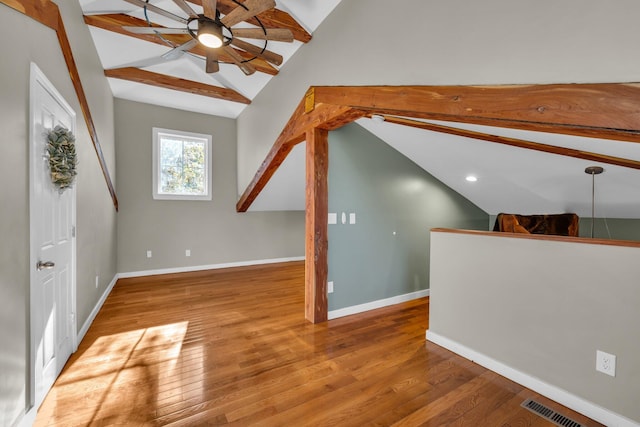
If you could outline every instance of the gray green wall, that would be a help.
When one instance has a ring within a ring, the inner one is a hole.
[[[0,66],[0,126],[4,139],[0,147],[0,179],[3,183],[0,192],[0,328],[0,425],[10,425],[25,411],[30,381],[28,377],[29,353],[29,188],[28,148],[29,108],[29,76],[30,62],[35,62],[75,111],[77,116],[77,149],[79,160],[77,183],[77,326],[82,327],[100,297],[116,274],[116,215],[93,149],[86,125],[54,31],[4,5],[0,5],[0,38],[5,41],[0,47],[0,54],[3,59]],[[78,1],[58,1],[58,2],[103,151],[112,176],[115,180],[115,162],[113,128],[113,99],[86,25],[82,21],[82,14]],[[95,287],[95,275],[100,277],[99,288]]]
[[[338,224],[328,226],[329,240],[328,252],[329,266],[328,280],[334,282],[334,292],[328,296],[329,310],[334,310],[423,290],[429,288],[429,256],[430,228],[444,227],[487,230],[488,215],[470,202],[444,185],[407,158],[357,124],[351,124],[329,133],[329,212],[338,213]],[[348,224],[349,213],[356,213],[356,224]],[[340,220],[342,211],[347,214],[347,224],[343,225]]]
[[[235,209],[236,200],[236,120],[188,112],[129,101],[115,99],[115,118],[117,153],[117,171],[120,181],[128,183],[119,187],[120,211],[118,221],[118,271],[122,273],[270,259],[304,256],[304,212],[259,212],[237,213]],[[152,200],[152,131],[152,127],[158,127],[213,135],[213,189],[211,201]],[[191,249],[191,257],[185,257],[185,249]],[[150,259],[146,257],[146,250],[151,250],[153,255]]]
[[[599,238],[621,240],[640,241],[640,219],[598,218],[596,217],[594,223],[594,229],[593,238]],[[586,218],[582,217],[580,220],[580,237],[591,237],[591,218]]]

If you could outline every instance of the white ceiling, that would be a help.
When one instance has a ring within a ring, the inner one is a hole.
[[[583,160],[386,123],[378,123],[362,118],[358,123],[408,157],[431,174],[490,214],[502,212],[531,213],[577,212],[580,216],[591,216],[591,176],[584,173],[585,167],[598,164]],[[110,78],[109,83],[115,97],[213,115],[235,118],[247,107],[242,104]],[[606,172],[595,179],[596,216],[614,218],[640,218],[640,182],[637,170],[602,164]],[[148,70],[209,84],[233,89],[252,100],[273,77],[262,73],[246,76],[234,65],[221,64],[219,73],[209,75],[204,72],[204,59],[191,55],[185,55],[179,59],[152,66]],[[304,210],[304,143],[296,146],[249,210]],[[640,144],[498,128],[448,123],[449,126],[631,159],[640,161]],[[126,66],[161,56],[170,48],[100,29],[89,27],[104,69]],[[277,0],[277,7],[290,14],[312,34],[341,0]],[[85,14],[100,13],[126,13],[144,20],[141,9],[122,0],[79,0]],[[287,66],[287,61],[303,44],[297,41],[292,44],[269,42],[270,49],[284,56],[283,68]],[[150,0],[155,5],[182,14],[172,0]],[[150,14],[155,22],[174,27],[172,22]],[[477,175],[478,181],[471,184],[464,179],[469,174]]]
[[[108,78],[114,96],[118,98],[224,117],[235,118],[246,108],[244,104],[201,96],[113,78]],[[258,72],[250,76],[244,75],[234,64],[220,64],[220,72],[213,74],[204,73],[205,62],[203,58],[187,53],[182,58],[143,68],[146,70],[216,86],[233,89],[252,100],[268,82],[272,76]],[[171,49],[160,45],[98,28],[88,26],[104,69],[134,66],[138,63],[157,58]],[[313,32],[341,0],[276,0],[277,8],[289,13],[309,32]],[[79,0],[84,14],[125,13],[139,19],[145,19],[143,9],[122,0]],[[304,43],[296,41],[289,43],[269,41],[269,49],[284,56],[283,67],[287,61]],[[151,0],[152,4],[180,16],[186,16],[172,0]],[[170,27],[176,27],[175,22],[149,11],[149,17],[153,22]],[[201,13],[203,9],[193,4],[189,4],[196,12]]]
[[[583,217],[591,217],[592,177],[584,172],[586,166],[601,165],[606,172],[595,177],[595,217],[620,218],[640,218],[640,171],[632,169],[462,137],[388,123],[381,123],[368,119],[359,119],[357,123],[402,153],[442,182],[474,203],[486,212],[493,215],[503,212],[526,214],[574,212]],[[603,154],[640,161],[640,144],[520,130],[455,123],[429,121],[438,124],[491,134]],[[254,202],[250,210],[304,209],[304,143],[297,145],[275,174],[268,185]],[[477,176],[477,182],[465,181],[468,175]]]
[[[504,212],[527,214],[574,212],[581,216],[591,216],[592,176],[585,173],[585,168],[594,165],[602,166],[606,172],[595,177],[596,217],[623,218],[640,218],[640,183],[638,170],[521,148],[385,123],[380,124],[368,119],[362,119],[357,122],[411,159],[438,179],[473,202],[489,214]],[[640,160],[640,144],[503,128],[432,121],[436,123],[486,133],[636,160]],[[478,177],[478,182],[469,182],[465,179],[468,174]]]

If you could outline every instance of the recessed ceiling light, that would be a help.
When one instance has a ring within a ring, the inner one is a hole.
[[[468,175],[465,179],[467,180],[465,181],[472,182],[476,182],[478,180],[476,176],[470,175]]]

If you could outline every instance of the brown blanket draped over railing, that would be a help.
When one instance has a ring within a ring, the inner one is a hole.
[[[496,219],[493,231],[532,234],[539,234],[569,236],[578,236],[579,228],[579,217],[573,213],[542,215],[524,215],[500,213]]]

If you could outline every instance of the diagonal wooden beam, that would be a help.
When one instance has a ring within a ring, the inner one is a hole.
[[[288,13],[276,8],[259,14],[258,17],[266,28],[286,28],[291,30],[294,36],[294,39],[304,43],[310,42],[312,36]],[[238,6],[236,3],[230,0],[218,0],[217,5],[218,8],[222,14],[227,14]],[[202,0],[188,0],[192,3],[202,6]],[[259,26],[259,23],[254,19],[245,21],[254,25]]]
[[[338,107],[330,105],[321,105],[309,113],[305,112],[304,100],[300,104],[274,144],[249,185],[236,204],[237,212],[245,212],[265,186],[283,161],[295,145],[305,140],[308,131],[315,128],[326,130],[334,130],[365,115],[365,112],[352,109],[348,107]]]
[[[250,104],[250,100],[237,92],[231,89],[208,85],[203,83],[143,70],[138,68],[129,67],[110,69],[104,71],[105,76],[112,78],[116,78],[165,88],[229,101]]]
[[[640,142],[640,83],[604,84],[507,85],[503,86],[395,86],[323,87],[314,87],[315,104],[326,103],[366,110],[371,113],[469,123],[493,126],[629,141]]]
[[[83,115],[109,192],[115,209],[118,212],[118,201],[115,190],[101,147],[80,77],[66,32],[62,18],[57,5],[49,0],[0,0],[0,4],[4,4],[48,27],[56,31],[57,38],[75,91],[78,98]]]
[[[132,26],[149,27],[146,21],[123,14],[106,14],[104,15],[84,15],[84,19],[85,23],[92,26],[149,42],[166,46],[168,45],[155,35],[131,33],[122,28],[124,26]],[[258,58],[251,61],[251,65],[258,71],[271,75],[277,75],[279,71],[262,58]],[[192,39],[191,35],[185,34],[172,35],[166,34],[162,36],[168,40],[177,45],[183,44]],[[202,57],[206,57],[206,49],[199,44],[189,51]],[[232,59],[227,55],[220,51],[219,60],[222,62],[233,63]],[[243,59],[250,59],[255,56],[240,50],[235,50]],[[162,27],[157,25],[153,26]]]
[[[559,155],[599,162],[640,170],[640,161],[633,160],[564,147],[550,145],[519,139],[495,135],[452,127],[409,119],[391,116],[384,116],[385,122],[407,126],[425,130],[448,134],[507,145],[522,148]]]
[[[57,31],[58,27],[58,16],[60,15],[59,10],[56,4],[49,0],[0,0],[0,3],[4,4],[23,14],[52,29]]]

